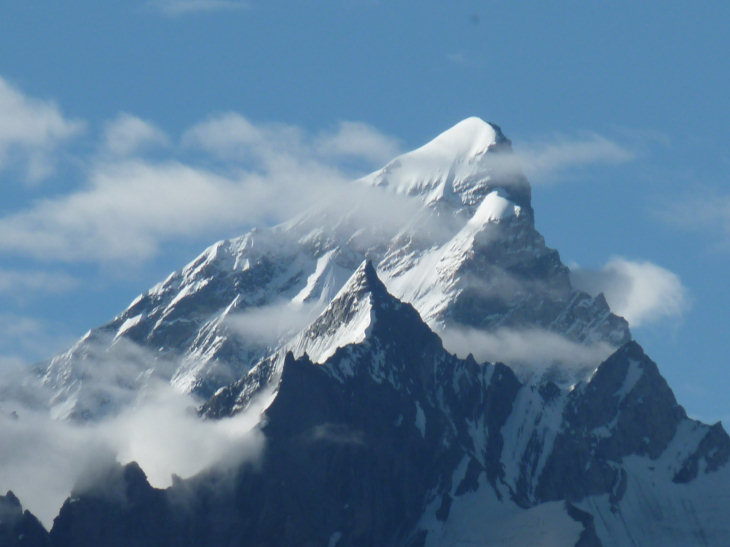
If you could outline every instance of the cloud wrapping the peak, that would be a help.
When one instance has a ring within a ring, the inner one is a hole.
[[[186,238],[200,240],[225,234],[234,235],[253,225],[267,225],[283,221],[308,208],[332,199],[353,200],[352,177],[339,169],[335,156],[356,156],[371,161],[395,150],[394,139],[384,136],[365,124],[345,121],[335,132],[312,135],[295,126],[280,124],[255,124],[237,113],[226,113],[195,125],[181,136],[182,150],[193,156],[192,160],[152,161],[138,157],[143,146],[168,144],[169,140],[164,133],[148,122],[127,114],[121,115],[107,126],[103,148],[106,152],[94,160],[88,172],[86,184],[74,191],[35,202],[25,209],[0,217],[0,251],[22,254],[43,260],[78,261],[143,261],[155,256],[163,243]]]
[[[664,319],[680,317],[689,305],[689,301],[686,290],[678,276],[672,272],[648,261],[632,261],[618,257],[612,259],[602,268],[598,270],[585,269],[575,266],[571,268],[571,281],[576,288],[594,295],[603,293],[613,312],[627,319],[632,327],[636,327]]]
[[[522,143],[511,153],[495,155],[492,160],[495,169],[505,175],[524,174],[534,183],[554,182],[558,174],[576,168],[597,163],[610,164],[620,164],[634,159],[636,155],[634,151],[610,139],[594,133],[578,138],[554,137],[549,140],[545,139]]]
[[[519,156],[524,165],[524,169],[528,174],[553,173],[567,168],[595,163],[621,163],[633,159],[634,154],[619,144],[597,134],[591,134],[583,139],[558,139],[554,142],[544,144],[528,146]]]
[[[0,156],[0,170],[16,162],[24,166],[28,180],[35,182],[44,178],[52,172],[55,162],[55,151],[63,143],[80,134],[84,128],[84,122],[66,118],[54,103],[29,97],[0,77]]]

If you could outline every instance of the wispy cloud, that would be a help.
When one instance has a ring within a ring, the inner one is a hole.
[[[446,349],[462,358],[471,353],[478,361],[502,362],[511,366],[524,377],[538,376],[548,371],[557,363],[567,370],[574,369],[579,371],[593,368],[606,359],[616,349],[606,343],[582,344],[571,340],[557,333],[541,329],[511,329],[505,328],[494,331],[487,331],[471,328],[460,328],[453,326],[440,333]]]
[[[139,374],[141,368],[159,360],[158,356],[127,341],[126,346],[117,351],[107,351],[105,343],[91,347],[86,359],[75,362],[75,373],[85,377],[84,394],[119,395],[113,390],[126,390],[132,399],[122,410],[91,423],[78,424],[67,420],[56,420],[35,401],[49,401],[48,393],[37,377],[19,363],[2,360],[0,371],[0,461],[0,485],[15,492],[27,507],[49,528],[66,496],[90,482],[89,475],[119,463],[138,462],[154,487],[168,487],[172,481],[172,474],[188,477],[212,466],[229,466],[259,458],[265,440],[256,427],[261,413],[270,401],[267,396],[255,401],[249,410],[232,418],[214,421],[199,419],[196,410],[202,402],[189,395],[180,393],[158,375]]]
[[[400,151],[399,141],[362,122],[343,121],[333,130],[323,131],[317,134],[309,134],[297,126],[273,123],[258,124],[235,112],[229,112],[212,117],[185,132],[182,139],[184,145],[190,148],[199,148],[214,156],[222,159],[255,162],[265,165],[271,165],[286,159],[296,158],[301,164],[314,161],[331,163],[343,158],[354,158],[364,160],[374,166],[378,166],[396,156]]]
[[[244,339],[249,343],[256,343],[265,346],[276,342],[286,335],[292,335],[306,326],[316,318],[317,314],[321,309],[321,305],[305,303],[300,304],[289,302],[281,302],[283,303],[254,308],[232,315],[226,320],[226,325],[237,335]]]
[[[49,326],[39,319],[21,314],[3,311],[0,315],[0,356],[7,358],[19,359],[23,357],[34,360],[43,359],[67,346],[73,341],[69,333],[64,334],[62,328]]]
[[[52,420],[44,413],[21,408],[3,406],[0,415],[0,431],[3,441],[0,445],[0,484],[16,493],[26,507],[37,515],[46,526],[50,527],[65,498],[89,480],[88,473],[116,464],[138,461],[153,486],[166,487],[171,484],[172,474],[188,477],[212,465],[257,458],[263,447],[263,438],[254,427],[259,416],[245,413],[223,421],[203,421],[198,418],[195,409],[199,402],[162,383],[149,389],[138,405],[111,419],[99,423],[80,425]]]
[[[164,242],[186,238],[202,240],[218,233],[235,233],[252,225],[282,221],[328,197],[353,200],[351,177],[338,169],[335,157],[356,156],[374,161],[395,148],[394,140],[378,133],[367,125],[351,122],[343,123],[336,131],[312,135],[295,126],[271,124],[254,124],[239,114],[228,114],[205,121],[184,132],[181,145],[189,154],[203,153],[202,163],[215,166],[206,168],[176,160],[151,161],[136,154],[143,145],[166,143],[168,138],[152,124],[124,114],[107,127],[104,143],[108,152],[92,161],[86,183],[76,191],[37,201],[26,208],[0,218],[0,250],[30,256],[40,260],[83,261],[141,261],[153,257]]]
[[[282,220],[319,200],[316,189],[342,183],[336,172],[315,165],[299,168],[296,163],[288,165],[281,163],[275,169],[262,174],[239,172],[226,175],[176,162],[150,163],[139,160],[97,166],[84,189],[58,198],[39,201],[29,209],[0,218],[0,250],[32,256],[41,260],[84,261],[145,260],[157,253],[162,242],[178,238],[203,238],[218,230],[239,230],[247,225]]]
[[[358,122],[350,122],[346,121],[340,123],[336,131],[320,135],[315,141],[315,150],[325,157],[352,157],[366,160],[376,164],[383,164],[392,159],[400,153],[400,144],[398,140],[392,137],[385,135],[370,125]]]
[[[107,123],[105,127],[102,148],[104,152],[117,156],[127,156],[149,147],[169,145],[169,138],[162,130],[153,124],[137,117],[126,113],[121,113],[113,120]]]
[[[55,151],[62,143],[80,134],[85,127],[82,121],[66,118],[53,102],[41,100],[27,96],[18,89],[0,77],[0,156],[0,170],[16,163],[24,167],[28,181],[36,182],[48,176],[52,171],[56,162]]]
[[[620,164],[634,159],[636,155],[633,150],[615,141],[594,133],[589,133],[582,137],[572,138],[559,136],[522,143],[516,147],[513,154],[502,154],[494,158],[495,168],[506,173],[525,173],[532,183],[551,182],[555,181],[557,175],[568,170],[594,164]]]
[[[13,294],[17,295],[28,292],[45,294],[50,293],[61,293],[72,289],[78,286],[78,280],[63,272],[42,271],[40,270],[32,271],[0,269],[0,294]]]
[[[664,319],[680,317],[688,306],[689,302],[686,290],[678,276],[672,272],[648,261],[632,261],[619,257],[611,260],[602,268],[598,270],[585,269],[575,266],[571,268],[571,279],[575,287],[594,295],[602,292],[613,312],[626,318],[632,326],[636,327]]]
[[[730,250],[730,193],[722,193],[706,188],[700,188],[692,194],[674,194],[671,200],[665,199],[654,212],[656,216],[668,224],[675,226],[687,231],[708,233],[710,245],[715,245],[719,250],[726,251]]]
[[[252,162],[257,165],[271,166],[283,158],[306,158],[306,133],[299,127],[285,124],[267,123],[258,124],[235,112],[227,112],[210,118],[192,127],[183,134],[182,142],[185,147],[192,149],[197,148],[219,159],[243,162]]]
[[[171,16],[205,12],[234,11],[238,11],[247,9],[251,6],[246,2],[231,0],[154,0],[148,3],[149,7]]]

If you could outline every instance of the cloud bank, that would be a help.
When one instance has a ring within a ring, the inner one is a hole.
[[[120,410],[94,422],[77,423],[67,420],[55,420],[41,402],[49,400],[47,388],[27,368],[18,363],[2,363],[0,385],[0,485],[15,492],[27,507],[49,528],[66,497],[74,490],[94,482],[92,474],[101,472],[116,463],[138,462],[153,486],[160,488],[171,486],[173,474],[186,478],[212,466],[232,466],[244,461],[255,461],[263,450],[264,438],[256,427],[261,413],[271,400],[264,395],[246,411],[231,418],[214,421],[199,419],[196,410],[202,402],[192,396],[178,392],[162,375],[140,373],[140,368],[154,362],[154,356],[129,341],[121,351],[107,352],[93,348],[86,360],[78,360],[75,373],[86,377],[82,396],[109,395],[113,397],[125,389],[132,400]]]
[[[145,147],[169,145],[169,137],[153,124],[124,113],[106,126],[102,148],[104,155],[91,163],[85,183],[75,191],[37,201],[26,208],[0,217],[0,251],[25,255],[41,260],[76,262],[142,261],[154,257],[165,242],[183,239],[205,239],[213,234],[237,232],[253,225],[269,225],[286,220],[297,213],[326,201],[353,200],[352,177],[338,169],[336,158],[358,158],[369,162],[395,151],[395,140],[380,134],[365,124],[345,121],[334,131],[311,135],[294,126],[279,124],[254,124],[241,115],[229,113],[205,121],[186,131],[181,138],[181,151],[192,155],[203,154],[202,162],[170,160],[151,161],[138,156]]]
[[[571,270],[571,281],[576,288],[594,295],[603,293],[613,312],[626,318],[632,326],[636,327],[669,318],[679,317],[686,309],[689,303],[686,289],[677,275],[670,271],[648,261],[632,261],[619,257],[611,260],[600,270],[583,269],[575,265]]]

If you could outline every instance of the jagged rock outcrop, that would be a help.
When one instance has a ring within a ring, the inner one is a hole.
[[[0,496],[0,545],[4,547],[50,547],[50,542],[47,532],[36,518],[28,510],[24,511],[20,502],[12,491],[8,491],[5,496]]]

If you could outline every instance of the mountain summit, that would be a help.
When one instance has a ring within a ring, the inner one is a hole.
[[[512,199],[522,207],[530,209],[530,189],[527,181],[518,170],[512,154],[511,143],[503,134],[499,127],[475,117],[470,117],[460,122],[421,147],[396,158],[380,170],[373,173],[364,179],[368,183],[387,188],[399,194],[421,196],[428,205],[444,199],[455,207],[477,205],[490,190],[499,187],[508,191]]]

